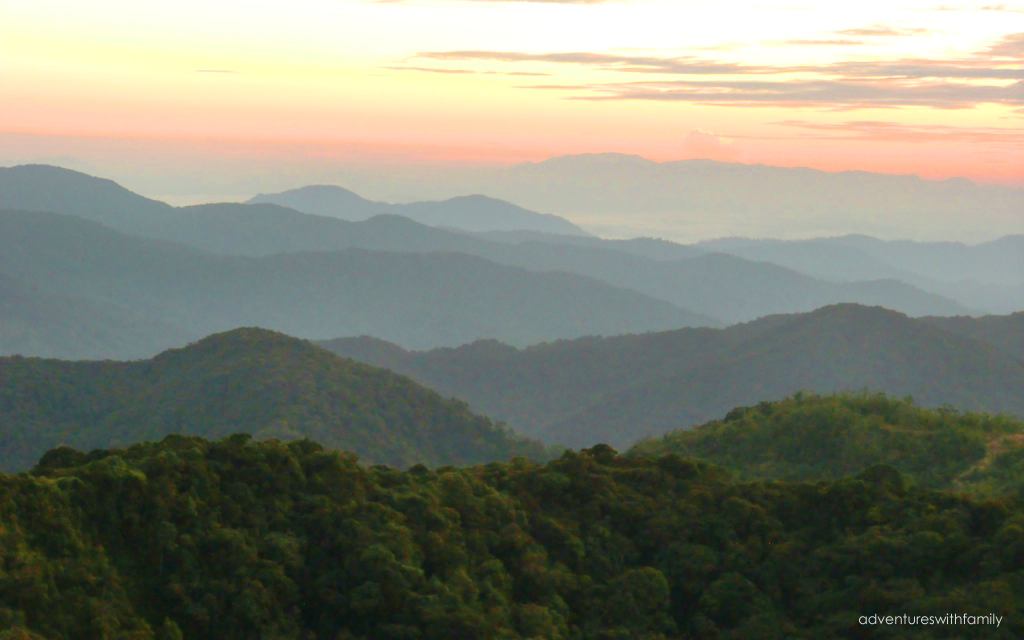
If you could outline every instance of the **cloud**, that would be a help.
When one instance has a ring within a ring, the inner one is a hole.
[[[730,106],[783,105],[795,107],[809,107],[847,109],[870,107],[885,108],[920,106],[948,109],[970,108],[979,103],[994,103],[1015,106],[1024,104],[1024,81],[1006,87],[937,82],[914,84],[888,82],[839,80],[775,81],[742,81],[675,81],[592,85],[577,87],[599,93],[595,96],[573,96],[581,100],[634,100],[675,101]]]
[[[1019,60],[1024,60],[1024,33],[1013,33],[1003,37],[997,42],[983,52],[988,55],[999,58],[1011,58]]]
[[[234,70],[220,69],[198,69],[193,71],[197,73],[222,74],[239,74],[240,72]]]
[[[909,28],[893,27],[881,24],[876,24],[871,26],[834,31],[834,33],[851,36],[864,37],[880,37],[913,36],[922,35],[930,32],[930,30],[925,28]]]
[[[1017,80],[1024,79],[1024,68],[993,68],[990,60],[978,58],[953,61],[941,61],[914,59],[876,62],[842,62],[820,67],[805,67],[801,70],[842,76],[849,78],[940,79],[960,78],[972,79]]]
[[[476,74],[481,72],[464,69],[450,69],[423,67],[405,66],[386,66],[381,69],[400,71],[413,71],[434,73],[447,74]]]
[[[450,69],[430,67],[406,66],[386,66],[380,68],[388,70],[401,71],[413,71],[430,73],[449,74],[493,75],[522,76],[551,76],[547,73],[514,71],[505,72],[489,70],[483,71],[479,70],[461,69]]]
[[[690,56],[667,57],[580,52],[540,53],[500,51],[437,51],[418,54],[423,58],[447,61],[479,61],[576,65],[617,73],[695,77],[691,79],[670,79],[566,85],[562,84],[523,85],[519,88],[571,91],[578,93],[567,98],[582,100],[639,100],[672,101],[734,106],[779,105],[846,110],[867,107],[889,108],[919,106],[949,109],[968,108],[985,103],[1015,107],[1024,105],[1024,68],[1008,63],[1024,55],[1024,32],[1004,36],[987,48],[970,55],[954,59],[851,60],[818,65],[752,66]],[[820,44],[837,41],[809,40],[801,42]]]
[[[964,12],[979,11],[994,11],[1001,12],[1024,13],[1024,8],[1005,4],[998,4],[994,5],[987,5],[979,7],[972,7],[945,5],[941,5],[922,9],[929,11],[960,11]]]
[[[841,39],[791,39],[771,44],[786,45],[817,46],[837,46],[862,45],[867,44],[864,40]]]
[[[652,56],[637,56],[580,52],[548,53],[531,53],[500,51],[471,51],[422,52],[416,55],[422,58],[450,61],[482,60],[501,62],[531,62],[586,65],[608,70],[637,73],[658,73],[688,75],[715,75],[745,73],[767,73],[776,71],[770,67],[759,67],[708,60],[691,56],[664,58]]]
[[[813,134],[806,136],[818,139],[902,142],[918,143],[933,142],[963,142],[1017,146],[1024,147],[1024,132],[1017,128],[981,127],[959,127],[943,125],[915,125],[886,121],[849,121],[841,123],[815,123],[799,120],[787,120],[770,123],[784,126],[824,132],[824,134]]]
[[[981,7],[977,10],[986,11],[1013,12],[1014,13],[1024,13],[1024,8],[1017,6],[1012,6],[1004,4],[997,5],[987,5]]]
[[[730,138],[720,136],[710,131],[697,128],[687,133],[682,142],[682,153],[684,158],[695,158],[716,160],[726,162],[734,162],[740,160],[743,151],[734,146],[734,141]]]

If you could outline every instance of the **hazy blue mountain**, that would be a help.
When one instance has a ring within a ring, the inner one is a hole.
[[[978,312],[1005,314],[1024,309],[1024,236],[1008,236],[994,241],[971,245],[947,242],[884,241],[865,236],[842,236],[830,238],[790,241],[730,238],[698,243],[699,248],[780,265],[813,277],[836,281],[895,279],[952,300]]]
[[[660,250],[665,258],[684,246],[654,241],[605,241],[581,238],[582,242],[559,243],[552,241],[491,242],[477,237],[434,228],[394,215],[380,215],[357,223],[304,214],[275,205],[210,204],[178,209],[174,214],[146,224],[146,235],[188,243],[219,254],[250,255],[356,248],[404,252],[457,252],[481,257],[493,262],[538,271],[559,271],[587,276],[651,296],[696,312],[686,323],[713,326],[752,319],[767,314],[807,311],[829,303],[852,302],[883,305],[914,315],[950,315],[967,313],[969,308],[896,281],[828,283],[776,266],[723,255],[700,254],[689,260],[654,259],[640,254]]]
[[[305,341],[251,327],[211,336],[186,347],[164,352],[148,360],[133,362],[73,362],[15,357],[0,358],[0,470],[7,472],[26,470],[46,451],[62,443],[86,450],[158,440],[172,433],[220,438],[244,431],[260,439],[312,439],[331,449],[351,450],[370,461],[405,467],[418,462],[432,465],[477,463],[504,460],[516,455],[543,456],[543,447],[495,427],[487,419],[471,414],[462,402],[444,399],[401,376],[336,356]]]
[[[852,231],[887,237],[911,237],[913,233],[941,226],[971,238],[995,224],[1007,229],[1007,221],[1017,220],[1024,205],[1024,189],[976,184],[964,179],[933,181],[910,175],[888,175],[859,171],[827,172],[818,170],[696,160],[656,162],[624,154],[585,154],[556,157],[540,162],[524,163],[500,172],[490,178],[468,178],[460,188],[470,189],[532,209],[585,217],[590,225],[631,228],[655,226],[678,235],[700,233],[709,215],[716,219],[710,228],[732,230],[727,234],[757,237],[816,234],[835,235]]]
[[[913,315],[952,315],[969,313],[969,309],[951,300],[896,280],[882,280],[832,283],[820,280],[771,263],[751,261],[717,252],[671,263],[673,278],[652,283],[650,289],[641,289],[653,294],[654,287],[663,292],[660,296],[668,300],[687,300],[691,309],[720,318],[732,323],[748,321],[765,315],[809,311],[825,305],[847,302],[883,306]]]
[[[952,282],[972,280],[985,283],[1008,285],[1019,285],[1024,283],[1024,235],[1006,236],[993,241],[970,245],[958,242],[932,242],[886,241],[857,234],[830,239],[831,243],[857,248],[886,264],[937,279]],[[1023,200],[1018,205],[1024,206]]]
[[[333,340],[321,344],[339,353],[402,372],[446,395],[464,398],[476,410],[501,419],[530,436],[577,447],[604,441],[620,447],[641,437],[704,422],[738,405],[748,405],[803,390],[825,392],[868,389],[900,396],[910,394],[923,406],[940,406],[948,403],[974,410],[1003,411],[1024,415],[1024,360],[1000,347],[941,329],[927,320],[917,320],[882,308],[845,304],[826,307],[810,313],[772,316],[724,329],[687,329],[634,336],[577,339],[517,349],[491,341],[419,353],[406,352],[367,338]]]
[[[592,236],[577,236],[531,231],[491,231],[475,233],[475,236],[489,240],[513,244],[528,242],[534,242],[558,245],[569,245],[612,249],[656,260],[671,260],[687,258],[708,253],[705,249],[695,245],[686,245],[659,238],[641,237],[629,239],[604,239]]]
[[[0,355],[20,354],[25,356],[54,357],[60,356],[71,359],[95,359],[108,358],[131,359],[150,356],[161,350],[187,341],[187,333],[154,317],[144,317],[123,307],[76,297],[50,294],[0,273]]]
[[[260,257],[217,256],[183,245],[123,234],[72,216],[34,212],[0,212],[0,271],[56,294],[82,296],[159,318],[196,336],[246,325],[264,326],[302,337],[371,334],[415,348],[460,344],[485,336],[523,345],[545,340],[592,334],[606,335],[686,326],[702,319],[661,300],[574,274],[521,270],[458,253],[401,253],[349,249],[344,251],[291,253]]]
[[[453,228],[476,232],[524,230],[557,234],[588,235],[581,228],[558,216],[537,213],[503,201],[480,195],[462,196],[442,201],[420,202],[405,204],[393,204],[369,201],[342,187],[319,185],[295,189],[276,194],[260,194],[249,200],[248,204],[272,203],[307,213],[333,217],[351,221],[363,220],[377,214],[386,213],[404,216],[428,226]]]
[[[259,194],[249,200],[245,204],[275,204],[306,213],[352,221],[363,220],[378,214],[387,213],[387,204],[370,201],[347,189],[331,185],[313,185],[274,194]]]
[[[880,264],[871,270],[858,267],[873,261],[863,250],[826,241],[785,245],[739,240],[723,241],[696,248],[648,238],[610,242],[588,237],[525,232],[527,236],[505,236],[501,242],[426,226],[394,215],[377,216],[358,222],[302,213],[277,205],[212,204],[140,213],[108,223],[123,231],[190,244],[214,253],[257,256],[278,253],[358,248],[408,252],[449,251],[474,255],[490,261],[537,271],[562,271],[596,278],[612,285],[628,288],[696,312],[685,324],[716,325],[753,319],[768,314],[807,311],[827,304],[847,302],[886,306],[912,315],[950,315],[970,313],[975,309],[934,293],[935,287],[924,290],[892,279],[910,273]],[[830,282],[776,265],[732,256],[706,254],[707,249],[733,251],[770,249],[766,257],[829,277],[847,269],[853,282]],[[63,170],[46,172],[67,194],[89,177]],[[82,201],[109,190],[107,201],[128,193],[105,181],[98,181],[82,193]],[[976,301],[981,287],[965,290]],[[830,250],[838,259],[829,263]],[[886,280],[865,280],[880,275]],[[998,308],[1014,307],[1011,301]]]
[[[914,284],[926,279],[925,274],[899,268],[882,261],[859,247],[842,245],[831,238],[803,240],[783,240],[736,238],[726,238],[701,242],[694,245],[707,252],[723,253],[754,261],[772,263],[820,279],[842,282],[869,280],[895,279]]]
[[[11,167],[0,167],[0,209],[10,209],[67,213],[120,228],[124,225],[131,225],[138,220],[161,216],[173,211],[173,207],[165,203],[143,197],[124,188],[112,181],[49,165],[22,165]]]

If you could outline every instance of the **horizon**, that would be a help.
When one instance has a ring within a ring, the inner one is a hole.
[[[30,5],[0,0],[5,18],[0,30],[5,56],[0,82],[7,90],[0,112],[0,164],[50,163],[113,179],[134,191],[176,204],[231,200],[312,184],[338,184],[376,201],[407,202],[465,195],[470,184],[512,167],[553,157],[606,153],[632,154],[660,163],[696,159],[835,172],[858,171],[1024,188],[1024,95],[1024,8],[979,2],[938,5],[929,0],[911,0],[896,7],[878,1],[846,6],[804,0],[780,6],[746,0],[688,3],[654,0],[300,0],[289,7],[211,5],[187,0],[172,7],[113,1],[97,8],[63,0],[41,0]],[[675,237],[705,238],[732,232],[708,230],[692,213],[630,220],[586,219],[570,208],[542,210],[615,235],[669,232]],[[992,222],[965,220],[938,231],[919,221],[896,222],[921,236],[978,237]],[[779,237],[796,234],[778,214]],[[500,194],[502,198],[535,210],[538,204]],[[771,220],[758,218],[758,234],[770,233]],[[1019,221],[1005,216],[1007,229],[1019,229]]]
[[[972,246],[1011,236],[1024,235],[1023,220],[1010,221],[1006,228],[973,228],[969,235],[955,229],[945,233],[913,233],[885,232],[834,221],[831,228],[791,227],[787,229],[768,221],[768,227],[778,229],[773,233],[740,233],[710,216],[711,222],[697,235],[680,233],[678,227],[644,227],[633,221],[598,214],[591,217],[534,206],[503,193],[486,193],[489,176],[491,184],[501,182],[500,174],[477,171],[473,177],[484,180],[473,186],[473,180],[452,179],[452,174],[434,170],[430,187],[418,193],[406,184],[399,191],[405,190],[405,197],[389,197],[390,177],[380,178],[369,173],[343,184],[331,180],[304,182],[299,177],[292,185],[279,179],[280,187],[254,191],[227,193],[214,190],[204,194],[155,193],[153,189],[141,189],[115,176],[99,172],[97,168],[76,163],[59,161],[0,165],[0,169],[34,165],[59,168],[110,181],[135,194],[177,207],[225,203],[243,204],[256,197],[300,190],[307,187],[324,186],[340,188],[364,199],[390,206],[420,202],[440,202],[458,198],[478,196],[513,204],[529,211],[556,216],[573,223],[594,236],[609,240],[649,238],[687,245],[693,245],[731,239],[741,239],[785,242],[853,236],[871,237],[886,241],[935,242],[957,242]],[[668,165],[698,167],[731,166],[811,172],[816,175],[864,175],[879,178],[908,179],[914,184],[953,185],[984,189],[988,187],[1007,189],[1024,199],[1024,189],[980,184],[966,178],[927,179],[915,174],[887,174],[854,169],[830,171],[805,167],[788,167],[697,158],[658,162],[637,154],[603,153],[570,154],[512,165],[510,169],[557,165],[558,161],[586,161],[596,157],[598,162],[638,162],[646,166],[660,167]],[[752,223],[754,219],[739,217],[743,226]],[[680,218],[691,217],[681,213]]]

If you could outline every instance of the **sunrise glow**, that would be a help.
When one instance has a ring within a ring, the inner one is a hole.
[[[340,0],[303,0],[287,4],[186,1],[169,5],[124,2],[82,3],[52,0],[24,3],[0,2],[0,134],[0,160],[11,163],[45,158],[63,138],[82,154],[81,140],[173,140],[197,146],[215,140],[280,147],[284,160],[294,144],[314,145],[323,153],[357,157],[360,147],[402,148],[410,159],[469,163],[513,163],[564,154],[614,151],[663,160],[701,157],[751,163],[918,174],[928,178],[967,177],[980,182],[1024,184],[1024,68],[1024,10],[1017,5],[860,2],[853,5],[829,3],[677,2],[665,0],[494,2],[483,0],[359,2]]]

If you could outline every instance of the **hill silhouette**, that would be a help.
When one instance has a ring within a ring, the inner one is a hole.
[[[545,451],[538,443],[522,439],[470,412],[462,402],[445,399],[402,376],[339,357],[305,341],[261,329],[239,329],[205,338],[184,348],[166,351],[151,359],[132,362],[74,362],[17,357],[0,358],[0,459],[6,472],[25,470],[45,451],[63,443],[83,450],[127,445],[176,433],[218,438],[245,431],[260,439],[313,439],[330,448],[355,452],[369,461],[404,467],[413,464],[469,464],[507,459],[517,455],[542,457]]]
[[[337,352],[400,371],[446,395],[463,398],[476,410],[508,422],[515,429],[548,442],[585,447],[601,442],[624,447],[641,438],[706,422],[735,407],[787,396],[798,391],[829,392],[866,389],[900,396],[911,395],[924,407],[952,404],[967,409],[1024,415],[1024,361],[1003,349],[882,308],[846,304],[825,307],[810,313],[773,316],[723,329],[686,329],[640,335],[560,341],[519,350],[487,341],[458,348],[399,354],[394,347],[363,338],[327,341],[321,344]]]
[[[273,194],[260,194],[250,199],[247,204],[271,203],[291,208],[305,213],[356,221],[363,220],[378,214],[400,215],[430,226],[457,229],[474,232],[526,230],[556,234],[587,235],[581,228],[558,216],[537,213],[504,201],[480,195],[461,196],[441,201],[416,202],[407,204],[394,204],[370,201],[340,186],[315,185]]]
[[[1024,487],[1019,476],[1010,486],[996,469],[1017,462],[1024,450],[1024,421],[1009,416],[965,413],[948,406],[938,410],[918,407],[908,400],[892,398],[881,394],[854,394],[822,395],[799,393],[783,400],[731,409],[725,417],[687,430],[680,430],[636,444],[629,452],[634,455],[655,456],[671,454],[701,459],[727,468],[743,480],[819,481],[853,475],[877,464],[886,464],[904,473],[908,480],[926,488],[963,490],[997,496]]]
[[[727,255],[700,255],[704,250],[651,239],[607,241],[579,236],[533,233],[514,241],[497,241],[430,227],[389,214],[355,222],[301,213],[276,205],[211,204],[152,212],[142,211],[132,219],[100,219],[121,231],[185,243],[214,253],[257,256],[288,252],[321,251],[356,248],[404,252],[457,252],[481,257],[489,261],[536,271],[561,271],[586,276],[655,297],[698,314],[682,324],[715,326],[754,319],[767,314],[809,311],[823,305],[846,302],[885,306],[913,315],[953,315],[970,313],[969,307],[891,277],[902,273],[897,269],[863,270],[858,282],[829,282],[780,266]],[[61,190],[69,193],[88,176],[68,172]],[[88,199],[114,183],[98,180],[81,198]],[[60,182],[63,170],[47,171],[48,180]],[[56,212],[82,215],[82,207],[70,207]],[[366,209],[367,216],[378,209]]]
[[[128,235],[70,216],[32,212],[0,212],[0,271],[52,294],[77,296],[130,309],[140,315],[160,318],[193,338],[239,326],[259,325],[307,338],[369,333],[414,348],[459,344],[487,335],[520,345],[556,338],[660,329],[700,323],[702,319],[666,302],[580,276],[507,267],[472,256],[454,253],[403,253],[352,249],[330,252],[287,253],[256,258],[213,255],[184,245]]]
[[[936,221],[962,237],[983,235],[988,223],[1005,228],[1018,214],[1024,201],[1024,189],[993,185],[977,185],[967,180],[926,180],[914,175],[896,175],[855,171],[830,172],[810,169],[723,162],[702,159],[656,162],[631,155],[608,153],[563,156],[512,166],[488,178],[469,177],[460,188],[506,199],[535,210],[585,215],[594,222],[604,213],[621,228],[623,214],[655,216],[664,220],[686,220],[688,229],[709,217],[721,218],[714,225],[717,235],[741,234],[755,236],[860,233],[902,238],[936,226]]]
[[[158,351],[187,341],[187,333],[154,317],[144,317],[125,308],[107,303],[103,304],[76,297],[50,294],[0,273],[0,355],[17,353],[28,356],[92,359],[111,358],[130,359],[148,356]]]

